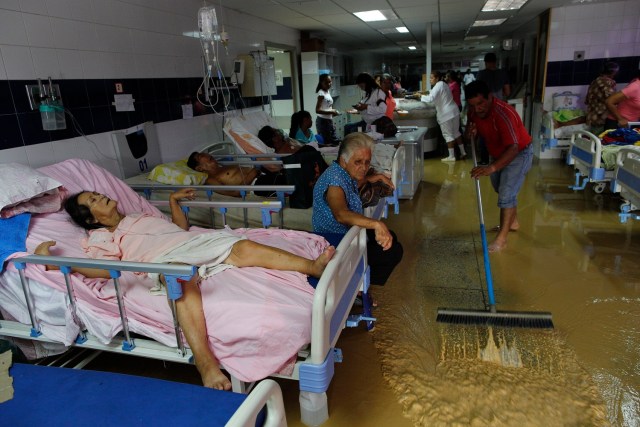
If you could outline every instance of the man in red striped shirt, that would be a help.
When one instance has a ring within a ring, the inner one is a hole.
[[[472,169],[471,176],[476,179],[489,175],[493,186],[498,195],[498,206],[500,210],[500,224],[495,241],[489,247],[489,252],[495,252],[504,249],[507,244],[507,238],[509,231],[516,231],[519,227],[517,215],[517,195],[531,166],[533,154],[531,144],[531,138],[514,108],[507,103],[494,97],[487,85],[481,81],[474,81],[467,86],[465,90],[469,111],[467,131],[467,136],[474,140],[477,134],[482,137],[491,156],[491,162],[485,166],[477,166]]]

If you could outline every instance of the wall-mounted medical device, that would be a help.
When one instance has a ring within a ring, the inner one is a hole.
[[[53,83],[49,76],[48,85],[43,83],[39,77],[37,85],[26,85],[27,93],[30,105],[32,110],[38,109],[40,111],[43,129],[49,131],[66,129],[66,125],[65,112],[60,93],[59,85]]]
[[[276,95],[277,91],[275,79],[275,73],[274,58],[269,56],[263,51],[256,51],[246,55],[239,55],[237,60],[242,60],[244,64],[244,79],[242,87],[242,96],[251,97],[258,97],[263,96]]]
[[[234,60],[232,73],[230,79],[231,83],[236,84],[242,85],[244,83],[245,69],[245,61],[241,59]]]

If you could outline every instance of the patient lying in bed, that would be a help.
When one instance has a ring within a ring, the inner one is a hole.
[[[223,166],[218,163],[214,157],[206,153],[193,152],[189,157],[187,164],[190,168],[199,172],[207,173],[208,177],[206,181],[207,185],[287,185],[286,175],[281,170],[277,171],[271,171],[264,168],[244,167],[237,165]],[[217,191],[222,194],[237,197],[241,196],[239,191]],[[266,197],[272,196],[271,192],[261,192],[257,191],[255,195]]]
[[[236,267],[261,267],[278,270],[295,271],[319,278],[336,250],[330,246],[315,260],[306,259],[283,250],[240,238],[223,230],[204,232],[189,232],[187,219],[177,202],[184,198],[191,199],[195,197],[195,189],[181,189],[170,196],[172,224],[163,219],[143,214],[122,215],[118,210],[116,201],[96,192],[82,192],[71,197],[66,201],[65,208],[75,222],[82,227],[91,231],[88,239],[83,244],[88,255],[95,258],[118,259],[126,261],[176,263],[199,266],[198,274],[183,286],[183,296],[176,301],[178,319],[182,326],[185,337],[194,355],[196,365],[206,387],[229,390],[232,384],[221,371],[218,363],[209,346],[200,292],[198,285],[200,278],[206,278],[227,268]],[[110,278],[109,272],[105,270],[76,267],[73,271],[92,278]],[[56,242],[48,241],[40,244],[34,253],[41,255],[49,255],[49,249]],[[47,269],[58,269],[54,265]]]

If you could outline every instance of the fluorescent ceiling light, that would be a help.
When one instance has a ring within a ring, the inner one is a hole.
[[[355,12],[354,15],[355,15],[359,18],[365,22],[369,22],[387,20],[387,18],[382,14],[380,10],[373,10],[369,11]]]
[[[488,0],[485,4],[482,9],[483,12],[488,12],[506,10],[516,10],[521,8],[529,0]]]
[[[403,26],[404,27],[396,27],[396,30],[400,33],[407,33],[409,32],[408,28]]]
[[[480,40],[485,38],[489,36],[487,35],[478,35],[476,36],[468,36],[464,38],[465,41],[474,40]]]
[[[487,26],[495,26],[500,25],[505,22],[508,18],[503,18],[499,19],[481,20],[476,20],[472,25],[472,27]]]
[[[408,46],[408,49],[411,50],[415,50],[417,49],[416,46]]]

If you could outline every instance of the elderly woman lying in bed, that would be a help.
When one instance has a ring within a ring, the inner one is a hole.
[[[221,371],[218,363],[208,343],[201,296],[198,284],[200,278],[206,278],[229,267],[261,267],[278,270],[294,271],[316,277],[320,276],[335,252],[335,248],[329,247],[315,260],[307,259],[274,247],[266,246],[234,235],[224,230],[214,230],[203,233],[188,231],[188,222],[177,201],[184,198],[191,199],[195,198],[195,189],[181,189],[170,196],[172,222],[145,214],[122,215],[118,210],[116,201],[96,192],[82,192],[71,197],[66,201],[65,208],[75,222],[82,227],[91,231],[83,246],[90,257],[140,262],[177,263],[198,266],[198,274],[183,286],[183,295],[177,302],[177,314],[187,341],[195,357],[195,363],[206,387],[229,390],[232,384]],[[78,268],[73,271],[92,278],[109,278],[109,272],[105,270],[85,268]],[[34,253],[41,255],[49,255],[49,249],[56,242],[48,241],[40,244]],[[54,265],[47,269],[58,269]]]

